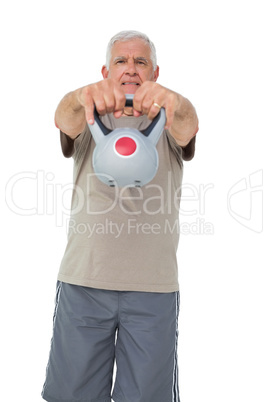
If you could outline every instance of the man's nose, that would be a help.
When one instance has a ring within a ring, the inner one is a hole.
[[[133,59],[130,59],[129,61],[128,59],[126,74],[132,75],[136,75],[137,74],[136,65]]]

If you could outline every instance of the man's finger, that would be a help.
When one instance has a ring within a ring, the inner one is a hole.
[[[148,114],[148,118],[151,120],[152,120],[159,114],[161,107],[161,106],[157,104],[158,105],[157,107],[155,103],[154,102],[151,106],[151,107]]]
[[[114,90],[115,104],[115,112],[118,111],[122,111],[123,113],[124,106],[125,108],[126,99],[125,95],[122,89],[115,86]]]
[[[92,99],[88,99],[86,105],[84,106],[85,110],[85,114],[87,122],[91,125],[94,124],[94,104]]]
[[[133,115],[136,117],[140,117],[142,114],[142,112],[140,112],[133,108]]]

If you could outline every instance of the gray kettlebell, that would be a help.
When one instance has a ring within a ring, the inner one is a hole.
[[[159,161],[156,145],[164,128],[166,121],[165,109],[163,107],[148,128],[142,131],[132,128],[117,128],[110,131],[100,120],[95,107],[94,116],[94,124],[89,126],[91,132],[96,144],[93,154],[93,168],[99,180],[112,187],[139,187],[143,186],[152,180],[157,173]],[[126,94],[126,106],[133,106],[133,95]]]

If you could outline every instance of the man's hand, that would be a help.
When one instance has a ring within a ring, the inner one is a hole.
[[[123,113],[125,102],[125,94],[119,84],[110,79],[106,79],[96,83],[85,86],[67,94],[61,101],[57,108],[55,115],[55,124],[59,129],[73,139],[77,137],[84,129],[87,121],[90,125],[94,123],[94,104],[100,116],[113,112],[115,117],[120,117]]]
[[[77,95],[77,99],[80,105],[84,107],[85,113],[85,118],[89,124],[94,124],[94,104],[97,110],[100,115],[104,115],[108,113],[114,113],[114,116],[118,118],[123,114],[125,103],[125,95],[121,87],[115,82],[111,79],[106,79],[84,87],[76,91]]]
[[[177,93],[166,88],[152,81],[146,81],[138,88],[134,96],[133,104],[134,108],[133,111],[135,116],[139,116],[139,113],[146,114],[150,120],[155,118],[159,112],[161,107],[165,107],[166,117],[166,124],[165,128],[169,130],[172,135],[180,146],[186,146],[198,131],[198,119],[194,108],[190,102],[185,98]]]
[[[178,108],[178,101],[176,93],[156,83],[151,81],[146,81],[138,88],[135,94],[134,99],[134,108],[135,110],[134,115],[136,115],[136,111],[140,111],[142,114],[146,114],[149,119],[152,120],[156,117],[159,112],[161,107],[164,107],[166,112],[166,128],[169,129],[173,123],[174,115],[175,110]]]

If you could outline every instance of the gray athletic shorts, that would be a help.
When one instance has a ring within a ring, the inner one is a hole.
[[[112,291],[102,290],[72,285],[66,283],[58,282],[52,342],[45,383],[42,394],[43,399],[50,402],[111,402],[111,393],[114,376],[115,380],[112,397],[115,402],[179,402],[177,355],[177,339],[178,335],[177,324],[179,305],[179,292],[171,293],[155,293]],[[115,376],[114,369],[115,359],[117,369]]]

